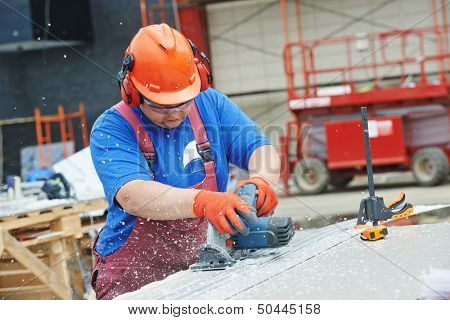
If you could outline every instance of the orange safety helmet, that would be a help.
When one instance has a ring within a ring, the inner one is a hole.
[[[165,24],[151,25],[140,29],[131,42],[125,53],[121,69],[117,76],[123,101],[132,107],[142,103],[142,95],[157,104],[166,105],[176,105],[195,98],[201,90],[205,90],[212,85],[212,76],[208,59],[204,53],[198,50],[192,42],[184,37],[181,33]],[[205,62],[209,65],[206,68]]]

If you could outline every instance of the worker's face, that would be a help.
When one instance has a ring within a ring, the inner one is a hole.
[[[177,105],[173,106],[164,105],[164,106],[155,104],[145,98],[141,105],[141,109],[143,112],[152,122],[161,127],[170,129],[179,126],[187,116],[191,110],[192,106],[193,100],[190,100],[184,103]]]

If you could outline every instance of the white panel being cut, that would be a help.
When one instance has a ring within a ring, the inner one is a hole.
[[[426,290],[431,288],[435,296],[442,286],[434,285],[446,276],[439,273],[426,279],[431,270],[450,270],[450,256],[448,252],[448,244],[450,240],[450,226],[448,222],[430,224],[389,227],[389,235],[383,240],[372,242],[361,241],[354,227],[355,219],[318,229],[298,231],[290,244],[265,255],[261,252],[261,257],[237,261],[235,265],[224,270],[197,272],[189,270],[179,272],[163,280],[149,284],[136,291],[122,295],[116,299],[178,300],[239,299],[249,300],[258,299],[273,299],[278,300],[295,299],[299,300],[318,299],[415,299],[432,294]],[[416,211],[428,210],[432,207],[423,206]],[[424,285],[424,280],[430,283]]]

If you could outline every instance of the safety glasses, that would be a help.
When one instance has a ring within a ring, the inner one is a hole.
[[[152,110],[158,113],[164,114],[176,111],[181,111],[186,108],[191,104],[193,100],[190,100],[186,102],[180,103],[182,104],[172,106],[162,105],[155,104],[155,103],[143,97],[144,102],[145,102],[148,107],[152,108]]]

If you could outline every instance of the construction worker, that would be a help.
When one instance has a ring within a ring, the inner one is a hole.
[[[226,96],[209,87],[212,81],[206,56],[180,33],[165,24],[142,27],[132,40],[127,50],[118,78],[123,101],[103,113],[96,121],[92,130],[90,144],[92,158],[109,204],[106,223],[95,242],[93,250],[95,256],[92,283],[97,299],[111,299],[121,294],[136,290],[149,283],[161,280],[173,273],[186,269],[196,261],[196,254],[201,244],[205,243],[208,220],[222,235],[242,232],[245,227],[243,222],[252,212],[247,204],[234,194],[226,192],[229,162],[248,171],[250,179],[238,182],[238,186],[250,182],[258,187],[257,216],[272,214],[279,201],[272,186],[279,180],[280,161],[275,150],[253,122]]]

